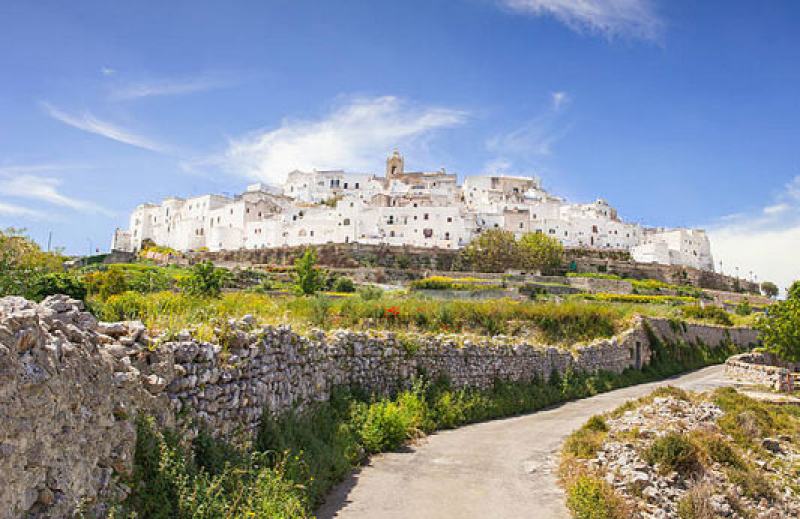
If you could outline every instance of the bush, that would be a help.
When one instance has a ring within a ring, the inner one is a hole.
[[[216,298],[220,296],[223,283],[227,275],[227,271],[223,269],[216,269],[212,261],[204,261],[194,265],[189,275],[180,278],[178,283],[181,289],[187,294],[191,296],[195,296]]]
[[[83,283],[76,277],[70,274],[62,273],[52,273],[38,277],[32,284],[26,297],[39,302],[50,295],[63,294],[75,299],[84,300],[87,295],[87,290]]]
[[[643,459],[652,465],[658,464],[660,472],[665,474],[674,470],[682,475],[686,475],[692,471],[698,464],[698,455],[697,448],[685,435],[672,432],[656,439],[642,454]]]
[[[102,300],[105,300],[112,296],[120,294],[130,289],[125,275],[121,267],[114,265],[105,272],[99,272],[87,274],[83,279],[89,295],[99,295]]]
[[[586,475],[577,478],[567,490],[567,506],[577,519],[615,519],[625,517],[625,511],[623,502],[606,482],[594,476]]]
[[[732,326],[733,323],[729,314],[724,310],[715,306],[711,306],[703,307],[699,305],[692,306],[683,307],[683,314],[684,318],[711,321],[712,323],[724,326]]]
[[[354,282],[349,278],[345,277],[337,278],[333,284],[332,289],[334,292],[347,293],[351,293],[355,292],[355,287]]]
[[[383,289],[377,286],[371,285],[360,288],[358,292],[360,298],[366,301],[372,301],[379,300],[383,297],[384,293]]]
[[[311,295],[324,287],[324,276],[320,270],[316,268],[316,249],[310,246],[299,259],[295,260],[295,289],[298,294],[307,295]]]
[[[764,281],[761,285],[761,290],[764,295],[770,298],[774,298],[778,295],[779,291],[778,287],[775,283],[768,281]]]

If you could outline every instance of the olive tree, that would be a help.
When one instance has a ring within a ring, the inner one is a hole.
[[[484,272],[503,272],[507,269],[519,266],[521,255],[521,249],[513,233],[500,229],[492,229],[483,232],[463,249],[462,253],[465,259],[472,268]]]
[[[800,281],[796,281],[789,290],[787,299],[771,305],[767,310],[766,315],[757,320],[756,327],[760,332],[761,341],[766,349],[777,356],[791,362],[800,362]]]
[[[556,238],[545,235],[541,233],[526,233],[519,241],[521,267],[532,270],[537,270],[541,271],[557,267],[561,264],[563,257],[563,247],[560,241]]]
[[[761,290],[764,295],[768,297],[773,298],[777,296],[779,292],[779,290],[776,284],[772,282],[768,281],[764,281],[761,285]]]

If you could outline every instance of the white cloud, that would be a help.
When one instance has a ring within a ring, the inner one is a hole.
[[[112,68],[108,67],[103,67],[100,69],[102,74],[106,76],[111,76],[115,74],[116,74],[116,70]]]
[[[45,217],[44,213],[27,208],[18,206],[1,201],[0,202],[0,215],[16,217],[27,217],[37,219],[41,219]]]
[[[114,215],[111,211],[93,203],[86,201],[69,197],[59,192],[57,188],[62,182],[56,178],[39,176],[27,174],[16,174],[0,179],[0,194],[13,197],[33,199],[68,208],[85,213],[95,214]]]
[[[504,7],[514,12],[536,16],[551,15],[574,30],[580,32],[587,30],[591,32],[603,34],[608,37],[624,35],[645,39],[654,40],[659,38],[663,30],[663,23],[654,10],[652,0],[496,0]]]
[[[375,98],[352,98],[320,120],[305,120],[285,119],[278,129],[261,130],[231,141],[223,157],[214,157],[196,162],[201,165],[215,162],[236,173],[267,182],[278,183],[283,181],[287,173],[296,169],[304,170],[332,168],[344,168],[352,170],[362,170],[373,167],[393,147],[410,148],[423,146],[435,131],[463,124],[467,116],[466,112],[442,107],[418,107],[392,95]]]
[[[712,250],[718,265],[721,260],[724,273],[735,274],[737,266],[740,277],[748,277],[751,271],[757,276],[759,281],[769,280],[775,282],[781,289],[785,289],[794,281],[800,279],[800,197],[800,175],[789,182],[770,205],[765,206],[762,210],[748,214],[738,214],[709,227]]]
[[[152,151],[159,152],[167,152],[166,147],[152,140],[129,131],[111,123],[98,119],[88,112],[85,112],[81,115],[73,115],[65,112],[46,102],[41,102],[40,105],[47,115],[66,124],[87,132],[96,134],[116,141]]]
[[[127,100],[153,96],[161,96],[187,94],[228,87],[234,82],[220,78],[204,77],[199,78],[178,80],[170,79],[165,79],[139,83],[121,87],[112,93],[111,98],[119,100]]]
[[[552,95],[552,104],[553,110],[557,111],[561,109],[563,104],[564,105],[570,101],[569,96],[564,92],[553,92]]]
[[[491,160],[486,163],[483,169],[485,174],[492,175],[502,175],[508,173],[511,169],[513,165],[512,162],[502,157],[498,157]]]

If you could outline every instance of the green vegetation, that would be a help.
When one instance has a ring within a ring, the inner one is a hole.
[[[659,472],[666,474],[675,471],[683,475],[687,475],[699,465],[698,450],[685,434],[671,432],[654,440],[642,454],[643,459],[652,465],[658,465]]]
[[[218,300],[166,292],[143,294],[132,292],[111,296],[104,300],[97,298],[90,300],[90,308],[99,318],[109,321],[136,319],[143,321],[151,330],[176,332],[198,323],[218,322],[251,314],[268,324],[291,323],[302,331],[313,327],[329,329],[344,328],[359,330],[375,329],[409,332],[436,332],[449,331],[487,335],[503,334],[524,337],[550,344],[568,344],[611,336],[625,328],[635,312],[669,316],[669,309],[642,305],[613,305],[576,301],[556,302],[476,301],[462,300],[442,301],[403,296],[385,296],[374,299],[369,290],[362,290],[358,297],[330,298],[323,295],[312,297],[275,297],[252,293],[224,293]]]
[[[713,362],[721,362],[732,350],[723,346],[712,350],[691,345],[666,345],[656,342],[653,363],[642,370],[629,369],[618,376],[604,371],[593,374],[567,372],[562,376],[553,375],[549,381],[506,382],[498,381],[488,390],[453,388],[446,379],[431,381],[421,377],[408,389],[389,397],[368,394],[356,387],[336,389],[329,401],[315,403],[303,409],[276,417],[265,415],[252,450],[242,451],[201,434],[191,445],[180,445],[177,432],[155,432],[149,422],[141,422],[132,497],[121,507],[126,511],[139,513],[141,517],[211,517],[220,512],[221,516],[246,517],[251,513],[272,517],[305,517],[329,489],[370,454],[399,448],[403,443],[436,430],[537,410],[567,400],[585,397],[620,387],[657,379]],[[582,517],[618,517],[622,506],[615,496],[584,481],[575,491],[571,507],[577,514],[587,511]],[[585,439],[605,435],[606,424],[602,417],[595,417],[580,430]]]
[[[550,270],[559,266],[563,260],[564,253],[562,244],[559,240],[541,233],[526,233],[520,239],[518,243],[521,259],[520,257],[521,266],[527,270],[542,271]]]
[[[608,274],[590,273],[579,273],[571,272],[566,274],[567,277],[575,277],[588,278],[601,279],[618,280],[622,280],[621,276]]]
[[[569,297],[577,299],[612,302],[615,303],[629,303],[652,304],[679,304],[696,303],[697,299],[693,297],[677,296],[647,295],[630,294],[630,295],[602,293],[594,293],[592,294],[576,294]]]
[[[343,277],[338,277],[333,283],[331,288],[333,292],[344,293],[351,293],[355,292],[355,286],[351,278]]]
[[[311,295],[324,287],[324,275],[320,270],[316,268],[316,249],[310,246],[301,257],[296,260],[295,265],[295,289],[298,294],[305,295]]]
[[[504,287],[489,279],[471,278],[452,278],[440,276],[433,276],[418,280],[412,281],[409,285],[410,290],[486,290],[502,290]]]
[[[467,264],[471,265],[476,270],[484,272],[504,272],[510,268],[519,268],[529,270],[545,270],[559,266],[563,259],[563,248],[559,240],[542,234],[534,233],[526,233],[518,242],[513,232],[498,229],[490,229],[482,233],[462,250],[462,256]]]
[[[61,272],[63,263],[67,258],[59,252],[45,252],[25,234],[25,229],[10,229],[0,230],[0,297],[12,295],[23,296],[34,299],[40,298],[50,288],[62,282],[56,279],[42,280],[44,276]]]
[[[756,326],[760,332],[760,337],[765,348],[772,353],[786,360],[794,362],[800,362],[800,281],[796,281],[789,290],[787,299],[771,305],[764,316],[758,319]]]
[[[765,281],[761,283],[761,290],[763,294],[767,297],[774,298],[778,295],[779,291],[778,286],[774,283],[769,281]]]
[[[613,490],[607,482],[597,477],[589,475],[582,475],[572,481],[568,488],[567,495],[567,506],[576,519],[620,519],[627,517],[624,502]]]
[[[87,290],[83,282],[78,278],[70,274],[62,273],[49,273],[37,277],[31,282],[28,290],[26,296],[31,299],[38,302],[51,295],[64,294],[72,298],[82,300],[86,298],[87,294]]]
[[[724,309],[714,306],[709,306],[703,307],[699,305],[694,305],[692,306],[687,306],[682,309],[684,318],[710,322],[714,324],[725,326],[732,326],[733,322],[730,315]]]
[[[180,278],[178,282],[179,287],[189,296],[216,298],[220,296],[223,282],[227,276],[227,271],[223,269],[217,269],[211,261],[204,261],[194,265],[192,269],[188,275]]]
[[[617,502],[621,496],[599,486],[605,482],[605,474],[587,463],[603,445],[606,433],[610,441],[633,441],[645,461],[656,466],[663,475],[676,470],[682,480],[675,484],[688,486],[687,492],[677,504],[678,517],[692,519],[714,516],[711,497],[728,487],[726,482],[705,477],[711,467],[716,471],[721,470],[736,490],[736,496],[725,490],[727,500],[738,516],[750,517],[752,510],[745,508],[764,499],[772,504],[781,499],[782,486],[788,483],[795,491],[800,490],[795,480],[797,464],[789,458],[774,455],[763,447],[764,438],[772,437],[796,445],[800,442],[800,409],[794,406],[779,405],[747,397],[730,387],[720,388],[711,393],[693,394],[671,386],[665,386],[644,397],[627,402],[607,415],[617,418],[627,412],[652,403],[656,397],[671,397],[695,403],[711,400],[725,412],[718,419],[684,433],[672,431],[649,440],[652,435],[640,435],[636,429],[631,435],[621,430],[606,431],[604,416],[594,416],[585,425],[570,436],[564,446],[560,472],[562,482],[566,488],[568,505],[575,517],[596,517],[586,510],[599,510],[596,514],[609,514],[603,506]],[[621,491],[629,498],[641,498],[641,489],[630,488]],[[742,503],[741,496],[753,500],[748,504]],[[603,517],[623,517],[611,514]]]

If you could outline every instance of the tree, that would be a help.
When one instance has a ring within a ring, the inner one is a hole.
[[[203,261],[194,265],[190,274],[180,279],[178,283],[181,289],[186,293],[190,295],[204,297],[219,297],[221,293],[222,285],[227,276],[227,270],[215,268],[214,263],[210,261]]]
[[[0,232],[0,297],[8,295],[18,295],[27,296],[39,277],[47,274],[61,271],[66,257],[59,252],[45,252],[32,240],[25,233],[24,229],[9,228]]]
[[[778,294],[779,290],[776,284],[772,282],[768,281],[764,281],[761,285],[761,290],[764,295],[771,298],[775,298]]]
[[[295,261],[295,290],[299,293],[305,295],[311,295],[323,287],[324,283],[324,275],[320,270],[316,268],[316,249],[312,247],[308,247],[302,256]]]
[[[766,349],[777,356],[791,362],[800,362],[800,281],[796,281],[789,290],[787,299],[773,304],[768,308],[766,314],[757,321],[756,327],[760,332],[761,341]]]
[[[563,247],[560,241],[556,238],[545,235],[541,233],[527,233],[519,240],[519,244],[521,259],[521,266],[527,269],[540,271],[550,269],[557,267],[561,264],[563,257]]]
[[[504,272],[509,268],[515,268],[520,265],[521,251],[513,233],[500,229],[492,229],[483,232],[463,249],[462,253],[465,259],[474,269],[485,272]]]

